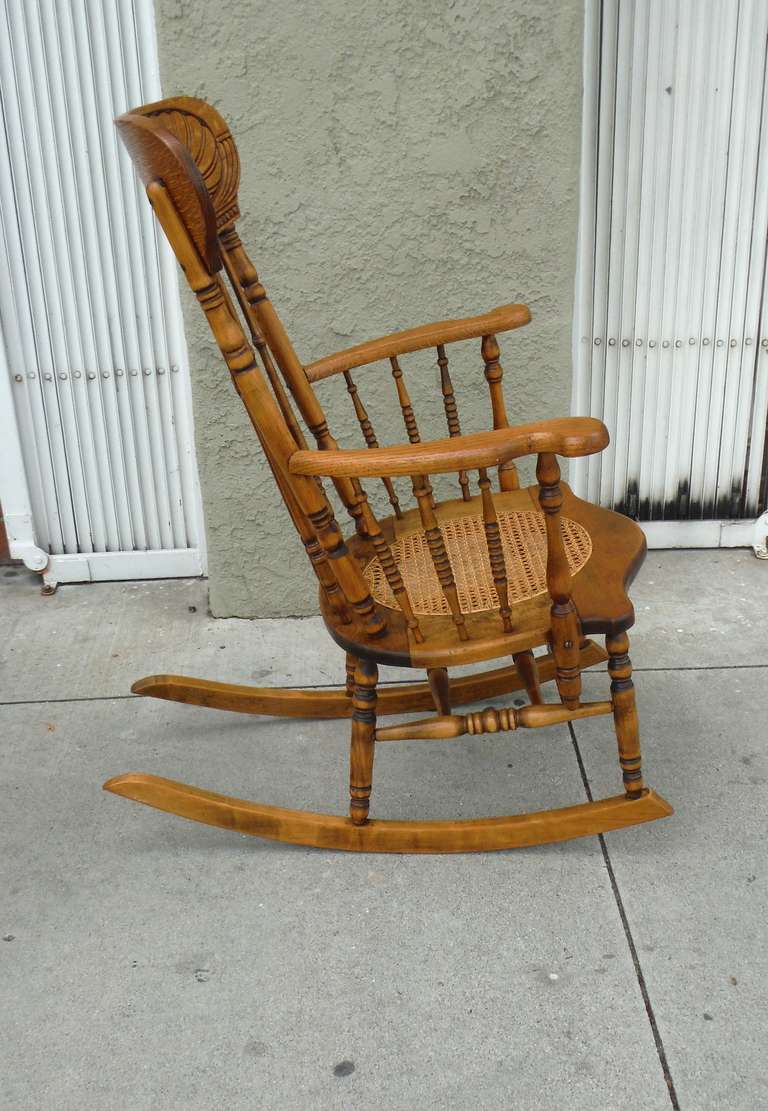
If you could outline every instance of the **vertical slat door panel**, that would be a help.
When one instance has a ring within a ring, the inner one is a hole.
[[[166,244],[158,239],[149,206],[114,129],[113,118],[131,106],[160,97],[152,0],[31,0],[23,4],[0,0],[0,88],[3,130],[0,137],[0,227],[9,280],[0,287],[0,313],[37,542],[54,557],[119,553],[121,574],[131,578],[130,552],[136,552],[137,576],[149,565],[138,553],[184,553],[201,547],[200,504],[193,445],[188,370],[175,271]],[[152,565],[173,571],[173,562],[153,558]],[[186,574],[195,561],[185,558],[178,563]]]
[[[768,226],[768,91],[766,87],[767,4],[751,0],[588,0],[586,25],[582,187],[574,328],[574,411],[601,416],[611,431],[611,448],[574,468],[572,478],[579,493],[645,521],[677,521],[756,517],[765,507],[768,354],[765,281]]]

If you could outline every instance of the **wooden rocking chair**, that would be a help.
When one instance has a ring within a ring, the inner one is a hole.
[[[625,590],[646,553],[643,533],[633,521],[576,498],[561,481],[557,456],[578,457],[605,449],[609,434],[596,418],[572,418],[508,427],[496,334],[517,328],[531,319],[526,305],[505,305],[477,318],[441,322],[387,336],[303,366],[237,234],[239,161],[233,138],[218,112],[201,100],[179,97],[138,108],[116,121],[156,214],[210,325],[319,582],[320,609],[330,635],[346,653],[346,687],[333,691],[254,688],[166,674],[141,679],[131,688],[138,694],[237,712],[292,717],[351,718],[350,817],[292,810],[227,797],[152,775],[124,774],[106,782],[106,790],[191,819],[253,835],[318,847],[375,852],[465,852],[553,842],[645,822],[673,813],[669,804],[644,785],[627,632],[635,617]],[[410,739],[442,741],[459,736],[547,726],[598,715],[613,715],[625,793],[564,808],[505,817],[450,821],[368,820],[375,744]],[[470,338],[480,339],[494,430],[462,435],[445,345]],[[448,437],[422,443],[399,360],[403,354],[436,347]],[[351,371],[388,360],[409,443],[381,448]],[[313,386],[336,374],[344,378],[366,444],[361,450],[339,450]],[[581,669],[608,657],[611,699],[582,702]],[[377,664],[426,669],[427,682],[377,689]],[[457,714],[456,707],[525,688],[531,704]],[[386,489],[393,515],[378,521],[361,486],[364,478],[378,478]],[[330,478],[355,527],[345,540],[322,485]],[[512,656],[513,664],[467,677],[449,678],[450,667]],[[458,475],[457,497],[437,504],[429,477],[446,472]],[[538,485],[520,489],[514,459],[536,453]],[[379,725],[382,716],[424,710],[433,716],[396,725]],[[417,508],[403,509],[393,479],[409,479]],[[554,678],[560,699],[545,703],[540,686]],[[308,448],[294,405],[318,447]],[[584,635],[605,634],[607,653]],[[499,492],[492,492],[490,470],[498,468]],[[222,268],[232,286],[238,313],[223,280]],[[470,489],[472,472],[477,471],[477,495]],[[547,654],[534,658],[538,646],[548,646]]]

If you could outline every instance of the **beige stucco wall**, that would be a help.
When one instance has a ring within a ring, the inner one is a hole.
[[[571,380],[570,336],[576,237],[581,85],[582,0],[537,4],[527,0],[324,0],[209,4],[206,0],[157,0],[157,22],[164,93],[204,96],[228,119],[242,156],[241,233],[300,354],[307,361],[377,335],[446,317],[475,314],[502,303],[523,299],[531,306],[535,322],[501,340],[509,414],[512,422],[568,412]],[[215,615],[268,616],[317,612],[314,580],[199,309],[186,297],[185,314],[192,372],[197,448],[207,526],[211,610]],[[478,342],[449,350],[464,431],[491,426]],[[401,360],[426,437],[446,434],[433,351]],[[404,438],[386,365],[356,374],[382,443]],[[333,433],[350,447],[361,444],[341,378],[321,386]]]

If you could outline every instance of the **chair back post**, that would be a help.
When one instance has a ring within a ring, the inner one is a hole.
[[[571,597],[572,580],[561,528],[562,492],[560,486],[560,469],[556,454],[542,452],[538,456],[536,473],[539,486],[539,503],[545,516],[547,540],[547,564],[546,575],[548,591],[552,600],[550,644],[556,662],[556,682],[562,702],[570,709],[578,707],[581,693],[580,648],[582,637],[579,617]]]
[[[118,128],[144,184],[151,204],[192,289],[200,303],[282,492],[290,491],[285,503],[304,544],[331,610],[343,614],[349,606],[367,636],[378,636],[386,630],[386,622],[375,606],[359,568],[348,551],[321,487],[312,479],[288,474],[288,461],[298,446],[257,364],[256,359],[220,277],[222,262],[216,230],[216,213],[203,176],[186,147],[158,121],[131,112],[118,120]]]
[[[240,214],[237,194],[240,177],[240,162],[236,145],[226,123],[216,110],[206,102],[193,97],[175,97],[137,108],[127,115],[153,120],[175,139],[195,165],[202,180],[198,184],[206,194],[212,208],[212,246],[223,263],[249,327],[256,348],[259,352],[282,413],[299,447],[303,446],[303,436],[272,363],[271,352],[307,426],[321,449],[335,449],[338,445],[329,432],[324,412],[308,381],[304,369],[260,278],[237,233],[235,222]],[[342,478],[334,481],[337,491],[359,534],[366,535],[361,504],[362,487],[359,481]]]
[[[147,194],[203,310],[241,398],[269,461],[276,464],[286,484],[293,483],[299,505],[309,522],[325,557],[320,564],[329,563],[319,578],[332,608],[339,607],[334,589],[329,594],[324,580],[328,581],[327,569],[332,569],[333,576],[347,602],[369,636],[380,636],[386,629],[386,621],[376,608],[365,583],[343,540],[341,532],[326,498],[317,483],[302,476],[288,476],[288,461],[296,448],[296,444],[275,400],[257,366],[254,353],[235,314],[220,277],[209,272],[194,251],[193,243],[184,233],[184,225],[164,185],[155,179],[147,184]],[[312,567],[318,566],[309,554]]]

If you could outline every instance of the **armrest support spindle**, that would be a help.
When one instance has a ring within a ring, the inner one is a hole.
[[[501,616],[504,632],[513,632],[508,592],[508,583],[505,560],[496,510],[491,489],[491,484],[486,467],[479,469],[479,485],[481,493],[486,541],[493,581],[499,601]]]
[[[579,617],[571,597],[571,574],[562,535],[560,513],[562,502],[562,492],[560,486],[560,468],[555,453],[540,453],[536,472],[539,485],[539,502],[545,517],[547,537],[547,587],[552,600],[550,641],[556,664],[556,681],[562,702],[571,710],[579,706],[581,692],[581,676],[579,664],[580,646],[582,637]]]
[[[492,408],[494,429],[509,428],[502,386],[503,370],[499,361],[500,351],[495,335],[489,334],[482,337],[481,352],[485,367],[485,377],[489,386]],[[499,467],[499,484],[502,491],[519,489],[519,479],[516,465],[510,459]]]
[[[414,494],[418,503],[423,527],[433,564],[444,596],[447,602],[460,639],[465,642],[469,637],[464,615],[461,610],[457,590],[443,536],[432,506],[431,489],[425,477],[420,476],[414,479]]]

